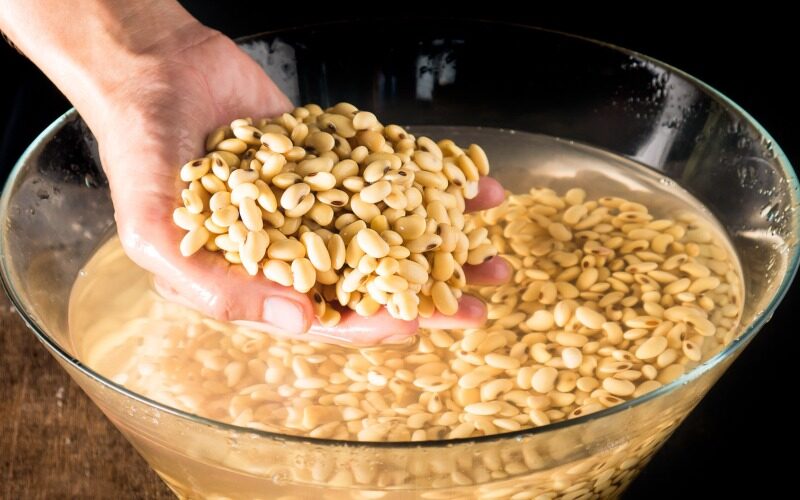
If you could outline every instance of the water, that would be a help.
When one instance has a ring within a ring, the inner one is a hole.
[[[275,356],[291,356],[288,351],[303,343],[273,340],[259,332],[211,321],[179,305],[167,303],[153,290],[151,277],[126,258],[116,237],[112,237],[94,254],[75,282],[70,302],[69,322],[71,339],[76,356],[92,369],[132,390],[167,405],[208,418],[262,430],[291,434],[303,434],[297,426],[283,421],[292,421],[293,403],[304,396],[302,391],[279,392],[279,385],[291,384],[291,370],[269,373]],[[503,130],[450,127],[412,127],[412,134],[452,139],[458,144],[480,143],[492,162],[492,175],[511,191],[520,194],[532,187],[548,187],[563,195],[569,188],[583,187],[589,200],[614,195],[646,205],[656,218],[674,218],[711,231],[716,245],[725,251],[739,277],[741,273],[733,248],[716,220],[698,200],[672,181],[643,166],[610,153],[555,138]],[[252,490],[289,487],[306,473],[313,458],[297,464],[297,455],[280,470],[279,481],[273,481],[269,466],[260,460],[246,461],[237,450],[228,447],[229,468],[246,471],[247,481],[254,481]],[[245,479],[209,466],[203,458],[207,451],[199,452],[193,459],[192,442],[185,449],[175,444],[182,470],[203,469],[203,474],[193,474],[195,484],[234,484]],[[336,354],[352,359],[356,357],[368,368],[369,353],[340,346],[314,346],[315,354],[329,358]],[[177,491],[203,491],[203,487],[188,485],[165,465],[156,468]],[[417,346],[384,350],[387,358],[409,356]],[[731,337],[706,344],[704,360],[718,351]],[[262,475],[272,484],[269,488],[252,477]],[[387,467],[375,465],[375,477],[379,477]],[[392,401],[386,389],[372,391]],[[164,456],[171,452],[153,444]],[[574,480],[592,480],[591,473]],[[618,454],[619,461],[625,460],[628,452]],[[415,392],[405,404],[421,396]],[[551,480],[535,479],[545,485]],[[360,470],[353,464],[353,474]],[[743,297],[739,284],[738,296]],[[637,461],[631,454],[627,459]]]

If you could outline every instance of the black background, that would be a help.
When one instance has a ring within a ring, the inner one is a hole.
[[[263,2],[244,9],[245,2],[186,2],[187,8],[205,23],[233,37],[281,27],[375,16],[412,16],[416,14],[498,20],[545,27],[607,41],[658,58],[697,77],[729,96],[758,120],[770,132],[795,165],[800,159],[796,120],[799,109],[796,96],[797,34],[789,13],[775,12],[763,6],[758,11],[705,15],[691,7],[642,5],[642,12],[578,11],[558,15],[547,12],[523,15],[493,2],[493,13],[460,7],[457,11],[418,4],[395,4],[392,12],[352,6],[311,7],[294,2],[289,7]],[[780,498],[790,488],[796,460],[791,458],[796,444],[797,418],[792,408],[797,399],[795,367],[798,345],[793,313],[800,304],[800,288],[793,287],[771,321],[656,456],[630,489],[626,498],[728,498],[746,496],[757,498]],[[4,90],[0,94],[0,169],[3,180],[20,154],[40,131],[70,106],[67,101],[30,62],[0,43],[0,65]],[[779,458],[779,452],[787,452],[786,458]]]

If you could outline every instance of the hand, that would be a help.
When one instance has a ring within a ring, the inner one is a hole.
[[[125,67],[124,78],[107,68],[112,77],[104,80],[105,85],[69,88],[67,92],[97,137],[103,166],[108,175],[119,235],[125,251],[132,260],[155,275],[160,292],[221,320],[244,320],[271,331],[276,327],[293,336],[310,330],[316,335],[363,344],[398,341],[414,334],[419,327],[458,328],[479,326],[485,319],[486,307],[475,297],[463,296],[458,313],[450,317],[439,315],[412,323],[393,318],[384,310],[366,319],[347,309],[339,325],[330,329],[316,325],[308,296],[269,281],[261,274],[252,278],[239,266],[232,266],[218,254],[203,250],[187,259],[177,250],[184,231],[173,224],[172,213],[180,197],[181,183],[177,174],[181,164],[203,154],[204,137],[212,128],[237,118],[275,116],[293,107],[255,62],[228,38],[191,20],[183,23],[162,43],[149,44],[148,37],[138,39],[143,55]],[[478,267],[464,266],[468,281],[489,284],[505,281],[510,271],[503,259],[496,258]],[[502,188],[493,179],[483,178],[479,196],[467,204],[471,210],[497,205],[505,197]]]

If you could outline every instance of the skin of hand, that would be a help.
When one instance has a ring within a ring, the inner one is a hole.
[[[182,184],[177,174],[181,164],[202,154],[205,135],[213,128],[236,118],[273,116],[292,109],[292,105],[257,64],[227,37],[198,23],[173,2],[141,2],[134,9],[121,2],[92,0],[99,21],[87,23],[91,42],[70,43],[71,32],[44,42],[56,45],[61,59],[42,53],[29,39],[38,35],[13,24],[15,14],[36,7],[20,6],[21,2],[3,0],[10,9],[0,16],[0,28],[66,93],[97,137],[104,171],[108,175],[118,232],[125,251],[134,262],[154,274],[160,293],[221,320],[240,320],[253,327],[295,335],[309,331],[317,337],[361,344],[402,341],[415,333],[420,326],[434,328],[463,328],[480,326],[486,318],[486,306],[473,296],[463,295],[455,316],[436,315],[410,322],[392,318],[385,309],[367,319],[345,309],[339,325],[328,329],[313,323],[313,311],[308,296],[269,281],[261,274],[249,277],[241,266],[232,266],[218,254],[203,250],[186,259],[177,249],[184,232],[172,222],[172,212],[178,206]],[[464,271],[470,284],[498,284],[507,280],[511,270],[498,256],[478,266],[465,266]],[[469,211],[498,205],[505,197],[501,185],[489,178],[482,178],[478,197],[466,203]]]

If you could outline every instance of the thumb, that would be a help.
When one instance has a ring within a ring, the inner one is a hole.
[[[242,266],[231,265],[217,254],[202,250],[187,258],[181,255],[179,250],[180,232],[167,215],[168,221],[161,217],[142,225],[128,222],[119,226],[120,237],[127,254],[139,265],[155,274],[158,291],[167,298],[198,310],[213,318],[224,321],[240,320],[267,323],[289,334],[299,334],[308,331],[315,317],[309,296],[270,281],[263,275],[249,276]]]

